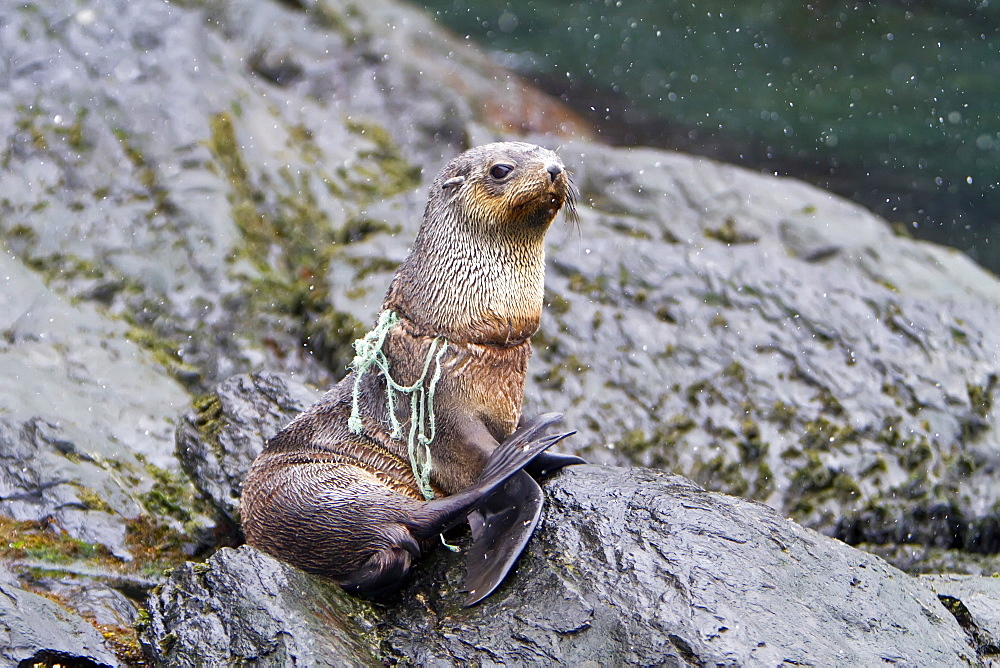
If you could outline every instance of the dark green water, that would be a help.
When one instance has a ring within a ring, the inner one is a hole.
[[[477,42],[499,60],[560,97],[595,122],[607,140],[617,144],[669,147],[807,180],[858,201],[918,237],[954,245],[997,273],[1000,267],[1000,0],[855,3],[830,0],[810,3],[777,0],[735,3],[716,0],[677,2],[514,0],[505,3],[436,0],[422,4],[454,31]]]

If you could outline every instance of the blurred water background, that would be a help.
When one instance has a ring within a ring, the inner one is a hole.
[[[852,199],[886,217],[900,232],[954,246],[998,274],[1000,267],[1000,0],[889,0],[878,2],[759,0],[736,3],[727,1],[513,0],[503,3],[468,0],[434,0],[423,3],[442,23],[488,50],[497,60],[559,97],[595,123],[605,140],[615,144],[666,147],[805,180]]]

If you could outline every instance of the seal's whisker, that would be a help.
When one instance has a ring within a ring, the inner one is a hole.
[[[572,178],[572,174],[567,169],[566,176],[568,186],[566,200],[563,208],[565,217],[572,227],[576,229],[580,241],[582,241],[582,235],[577,204],[579,197],[579,191],[575,183]]]

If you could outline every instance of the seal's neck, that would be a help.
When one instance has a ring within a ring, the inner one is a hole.
[[[474,231],[453,225],[435,225],[421,229],[409,256],[395,274],[383,306],[392,309],[412,322],[417,333],[444,337],[455,342],[515,345],[527,340],[538,328],[543,302],[544,280],[544,229],[502,230]]]

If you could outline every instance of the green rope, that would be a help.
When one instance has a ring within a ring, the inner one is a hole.
[[[396,440],[402,440],[402,426],[395,412],[396,393],[410,395],[410,426],[407,442],[407,451],[412,470],[422,495],[427,501],[435,498],[430,483],[432,464],[430,448],[436,433],[436,422],[434,410],[434,396],[442,371],[442,359],[447,347],[447,341],[441,336],[432,340],[420,377],[412,385],[404,386],[393,380],[390,374],[389,361],[383,350],[385,340],[388,334],[400,321],[399,316],[391,310],[385,310],[380,314],[376,326],[362,338],[354,342],[356,355],[350,366],[356,375],[352,393],[352,411],[347,425],[353,434],[360,434],[363,428],[360,413],[360,384],[363,376],[374,364],[382,374],[386,383],[387,407],[391,429],[390,437]],[[425,388],[432,361],[436,366]]]

